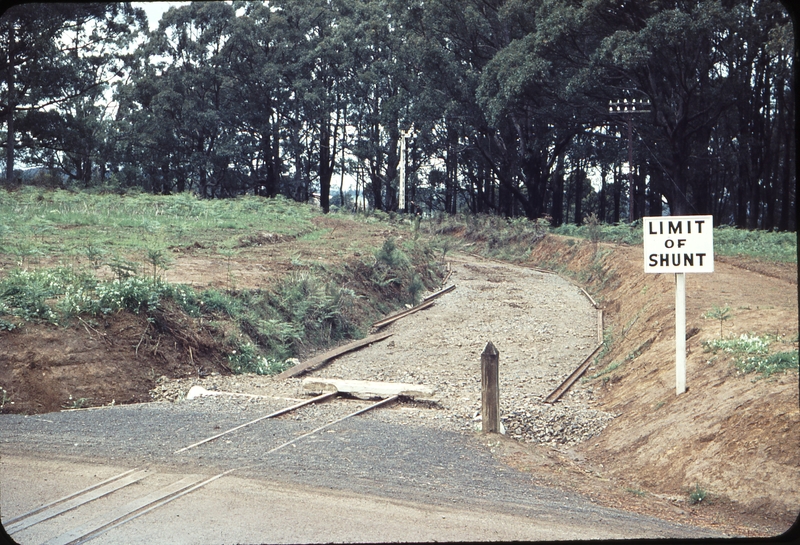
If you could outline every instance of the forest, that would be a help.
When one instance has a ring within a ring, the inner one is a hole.
[[[236,2],[193,2],[172,6],[151,30],[145,13],[137,3],[50,3],[15,5],[0,16],[0,128],[5,166],[0,188],[34,182],[79,191],[142,191],[157,194],[191,192],[203,198],[226,198],[249,194],[317,202],[326,213],[333,207],[454,214],[464,212],[548,220],[553,225],[580,224],[590,215],[605,223],[631,222],[652,215],[712,214],[716,224],[767,230],[796,231],[795,44],[792,14],[777,0],[279,0]]]

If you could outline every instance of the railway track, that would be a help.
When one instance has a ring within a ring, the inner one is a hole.
[[[115,528],[200,489],[212,482],[236,471],[253,466],[235,467],[214,475],[165,473],[148,466],[133,468],[41,505],[29,511],[2,521],[5,531],[15,540],[21,543],[37,542],[47,545],[78,545],[92,540]],[[177,450],[174,455],[196,448],[264,420],[291,413],[309,404],[323,402],[339,394],[339,392],[330,392],[252,420]],[[266,454],[271,454],[331,427],[343,421],[397,401],[401,396],[393,395],[330,422],[314,427],[292,439],[271,447],[267,446]]]

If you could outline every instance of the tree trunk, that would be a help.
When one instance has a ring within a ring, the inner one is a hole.
[[[16,107],[16,92],[14,78],[14,60],[11,53],[15,48],[15,40],[14,23],[12,19],[9,23],[8,57],[7,73],[8,97],[7,137],[6,146],[6,180],[9,185],[14,182],[15,136],[14,122]]]
[[[604,165],[601,169],[601,186],[599,194],[599,203],[598,218],[601,223],[606,223],[606,210],[607,188],[607,183],[606,181],[608,172]]]
[[[573,181],[575,201],[574,216],[574,221],[575,225],[580,226],[582,223],[583,216],[582,211],[582,201],[584,185],[584,172],[581,167],[581,161],[579,161],[577,169],[573,173],[574,183]]]
[[[320,129],[320,141],[319,172],[320,194],[320,203],[323,213],[328,213],[330,205],[330,185],[333,171],[331,167],[330,129],[328,122],[322,121]]]

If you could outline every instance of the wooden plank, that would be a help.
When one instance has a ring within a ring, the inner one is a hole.
[[[302,363],[290,368],[283,372],[275,376],[275,379],[283,379],[293,377],[323,365],[337,357],[365,346],[385,339],[392,335],[392,333],[383,333],[369,336],[342,346],[324,353]]]
[[[384,398],[399,395],[411,398],[431,400],[436,390],[428,386],[414,384],[353,380],[313,378],[308,378],[303,381],[304,389],[313,392],[328,392],[333,391],[366,398]]]
[[[597,309],[597,328],[598,342],[603,344],[604,340],[604,322],[603,309]]]
[[[372,329],[379,329],[409,315],[432,306],[436,301],[430,300],[421,304],[386,318],[373,324]]]

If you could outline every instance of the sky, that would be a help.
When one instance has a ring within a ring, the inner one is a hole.
[[[143,8],[147,15],[149,28],[153,30],[157,27],[162,15],[171,7],[180,5],[189,2],[165,2],[153,1],[151,2],[133,2],[132,6]]]

